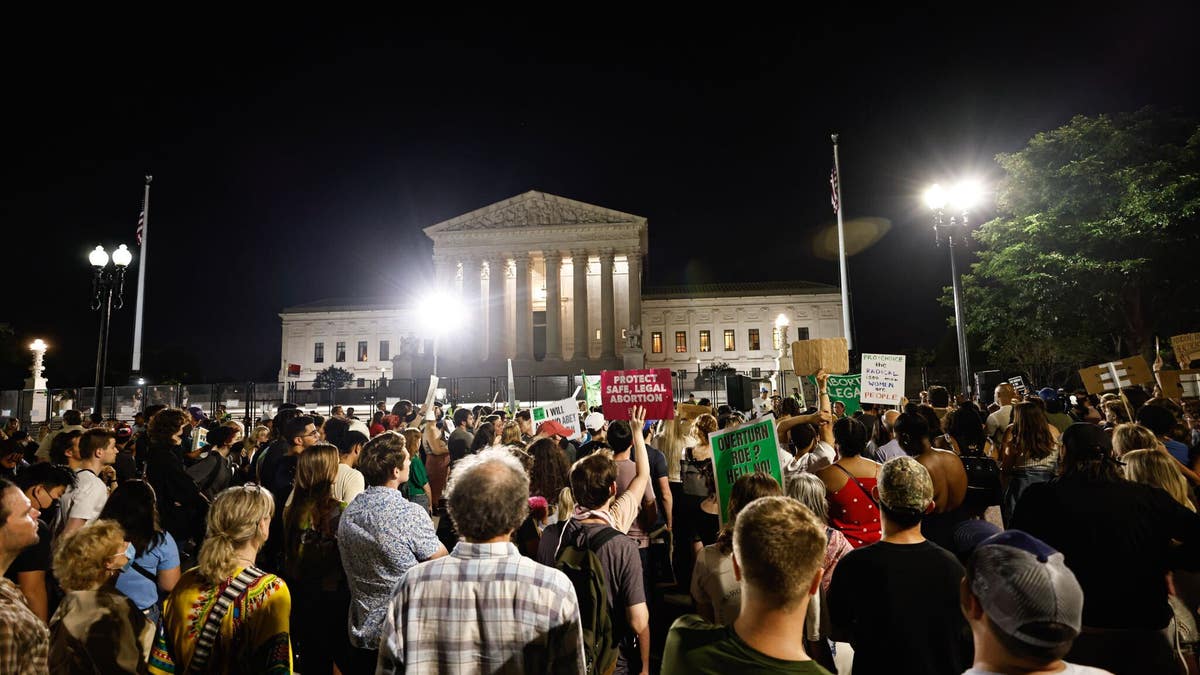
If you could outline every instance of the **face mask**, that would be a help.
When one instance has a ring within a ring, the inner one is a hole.
[[[127,562],[123,568],[123,571],[127,571],[132,567],[133,561],[136,556],[136,551],[133,544],[129,542],[124,554],[127,558]]]

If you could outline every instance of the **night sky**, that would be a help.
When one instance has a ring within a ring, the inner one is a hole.
[[[14,388],[25,375],[28,342],[39,336],[50,344],[46,373],[53,387],[91,383],[99,316],[90,310],[90,248],[133,242],[145,171],[154,173],[145,339],[149,377],[187,377],[190,381],[273,380],[278,369],[280,308],[333,296],[396,296],[416,293],[431,277],[431,244],[420,228],[532,189],[645,216],[651,225],[646,284],[801,279],[837,284],[837,265],[814,254],[814,239],[834,221],[829,201],[830,132],[840,132],[846,217],[887,219],[890,230],[850,263],[857,337],[865,351],[896,352],[943,343],[949,311],[936,301],[950,278],[945,249],[937,249],[918,195],[928,182],[970,175],[998,179],[993,155],[1020,149],[1031,135],[1083,114],[1132,110],[1148,104],[1200,111],[1196,3],[1114,10],[1062,9],[1045,2],[1037,11],[1003,7],[967,17],[960,6],[892,15],[720,18],[698,24],[633,17],[502,17],[470,24],[412,18],[339,27],[333,18],[305,25],[180,17],[149,26],[56,28],[49,35],[11,25],[4,46],[8,97],[2,208],[7,287],[2,388]],[[127,281],[126,308],[114,314],[109,383],[122,383],[129,366],[137,260]]]

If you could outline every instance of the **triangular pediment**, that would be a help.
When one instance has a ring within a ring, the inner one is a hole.
[[[617,224],[644,223],[646,218],[538,191],[530,191],[425,228],[424,232],[428,235],[456,232],[516,229],[570,225]]]

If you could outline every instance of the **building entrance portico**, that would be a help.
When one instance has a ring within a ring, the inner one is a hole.
[[[434,243],[435,284],[457,300],[463,327],[444,340],[441,358],[457,371],[501,375],[509,357],[527,374],[589,372],[622,367],[627,332],[640,322],[642,263],[647,244],[646,218],[540,192],[531,191],[424,229]]]

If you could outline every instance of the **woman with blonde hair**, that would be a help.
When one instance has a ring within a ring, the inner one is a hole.
[[[1136,450],[1154,450],[1162,448],[1165,453],[1165,448],[1151,430],[1137,423],[1127,423],[1120,424],[1113,430],[1112,443],[1114,454],[1118,457],[1122,457],[1126,454]]]
[[[516,420],[511,420],[504,423],[500,444],[506,446],[512,446],[524,449],[526,444],[522,440],[519,424]]]
[[[1197,511],[1190,498],[1188,483],[1178,468],[1178,462],[1162,449],[1132,449],[1121,456],[1121,461],[1125,464],[1124,471],[1127,480],[1153,486],[1163,489],[1178,502],[1192,511]]]
[[[48,666],[51,673],[145,673],[154,640],[155,627],[129,598],[115,589],[116,580],[135,555],[132,544],[126,540],[120,524],[111,519],[98,519],[86,527],[74,531],[60,541],[53,560],[54,575],[67,593],[49,623],[50,641]]]
[[[1014,405],[1012,415],[1013,422],[1006,431],[1002,439],[1000,466],[1005,489],[1001,510],[1004,527],[1008,527],[1014,509],[1022,493],[1031,485],[1051,480],[1057,472],[1058,466],[1057,445],[1043,407],[1033,402],[1026,401]]]
[[[338,548],[337,531],[345,504],[332,497],[332,488],[337,475],[340,454],[336,446],[322,442],[306,449],[298,458],[291,502],[285,507],[283,520],[284,556],[284,575],[293,598],[292,617],[292,632],[300,666],[305,673],[331,673],[335,662],[343,670],[349,667],[347,660],[349,641],[344,623],[349,611],[349,589]]]
[[[163,614],[163,631],[151,656],[150,667],[153,673],[195,672],[254,673],[292,672],[292,655],[289,618],[292,604],[288,586],[278,577],[255,567],[256,556],[268,537],[275,506],[271,493],[257,484],[227,489],[216,497],[207,515],[207,534],[199,554],[199,565],[184,574],[166,601]]]

